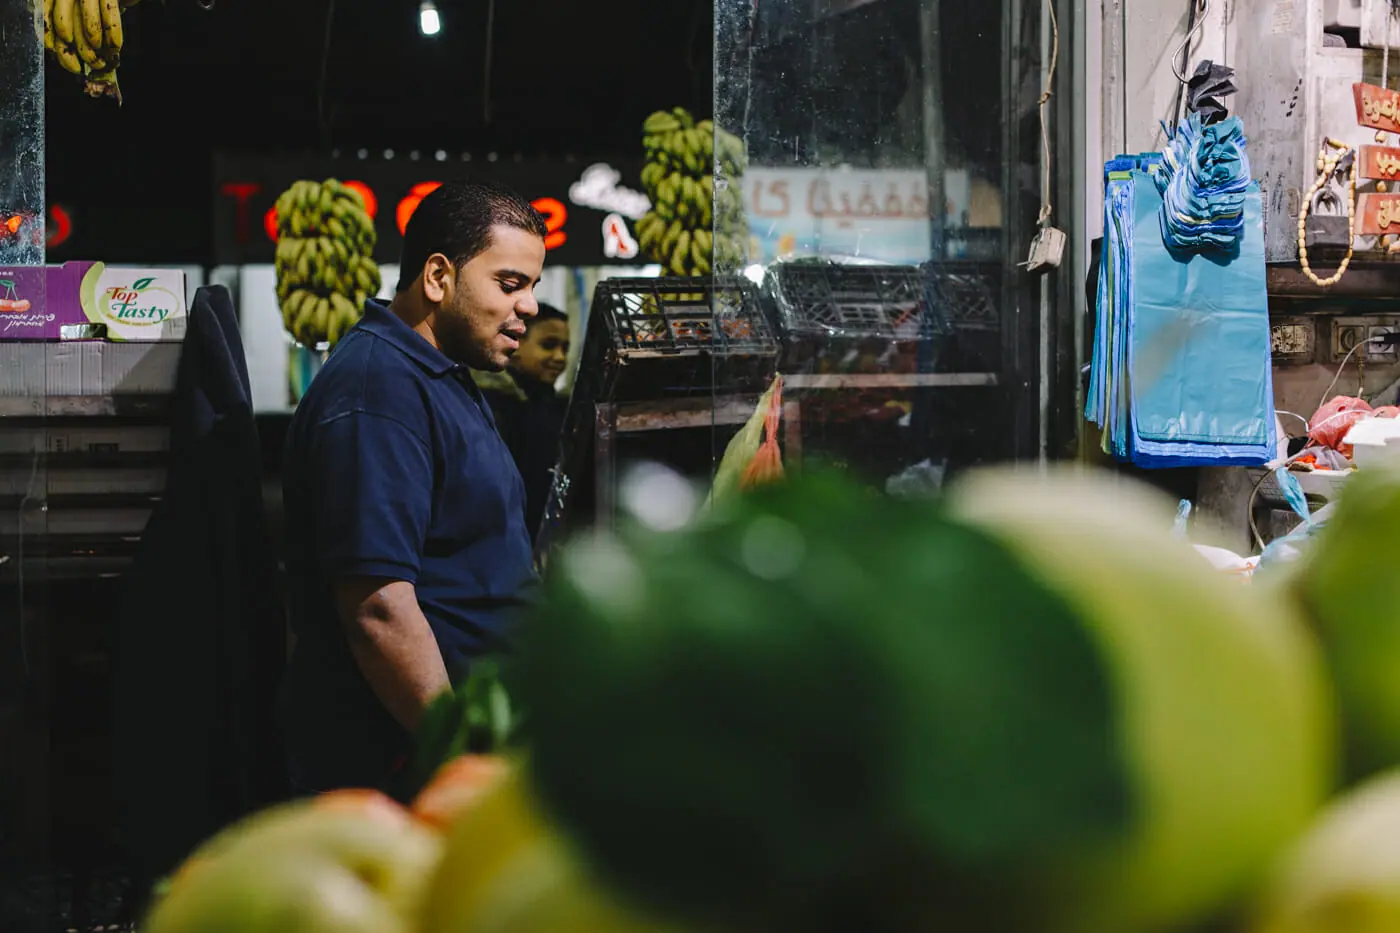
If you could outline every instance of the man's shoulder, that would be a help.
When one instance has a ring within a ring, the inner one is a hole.
[[[415,424],[426,414],[427,400],[425,390],[427,374],[398,350],[373,334],[356,329],[334,351],[312,381],[297,410],[297,417],[317,424],[351,415],[378,416]]]

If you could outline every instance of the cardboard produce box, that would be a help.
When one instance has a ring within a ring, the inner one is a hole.
[[[110,269],[100,262],[74,262],[58,266],[0,267],[0,340],[102,340],[121,342],[178,341],[184,338],[187,322],[185,273],[177,269]]]

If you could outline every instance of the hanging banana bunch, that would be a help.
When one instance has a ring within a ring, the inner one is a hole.
[[[117,78],[124,38],[122,11],[136,5],[140,0],[44,0],[44,46],[65,70],[83,80],[86,93],[95,98],[112,98],[121,104],[121,93]]]
[[[645,255],[675,276],[704,276],[716,267],[731,268],[745,261],[747,233],[739,179],[746,167],[746,155],[742,141],[705,120],[696,122],[690,113],[680,107],[652,114],[642,127],[647,161],[640,178],[653,207],[637,224],[639,242]],[[715,185],[716,165],[723,183]]]
[[[276,201],[278,239],[275,262],[278,297],[286,329],[298,343],[309,348],[332,347],[360,320],[365,301],[379,293],[381,282],[379,267],[372,258],[377,235],[361,194],[332,178],[323,182],[297,181]]]

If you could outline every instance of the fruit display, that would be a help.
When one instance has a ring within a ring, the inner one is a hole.
[[[527,781],[518,773],[507,776],[474,806],[463,812],[447,836],[443,858],[430,882],[422,915],[422,933],[666,933],[681,933],[681,928],[666,925],[617,900],[590,872],[542,809]]]
[[[44,46],[65,70],[83,80],[86,92],[93,97],[107,97],[122,101],[117,75],[124,39],[122,11],[136,5],[140,0],[44,0]]]
[[[380,269],[372,258],[377,235],[360,193],[330,178],[323,182],[298,180],[278,198],[276,208],[278,238],[275,257],[277,293],[285,327],[298,343],[309,348],[332,347],[359,321],[366,300],[378,294],[381,284]]]
[[[1377,465],[1359,471],[1350,479],[1331,519],[1310,537],[1306,555],[1280,578],[1280,584],[1301,603],[1322,645],[1336,683],[1345,731],[1349,778],[1356,781],[1400,765],[1400,605],[1390,582],[1400,561],[1400,470]]]
[[[731,268],[743,262],[747,234],[739,179],[747,166],[743,142],[705,120],[697,122],[683,107],[659,112],[648,117],[643,127],[646,161],[640,178],[653,207],[637,223],[638,240],[644,255],[675,276],[704,276],[715,267]]]
[[[1173,528],[1175,504],[1129,482],[1073,471],[971,471],[935,500],[898,500],[813,467],[724,493],[685,528],[649,528],[644,515],[570,541],[554,557],[516,658],[477,664],[472,680],[433,704],[416,740],[405,791],[341,790],[254,816],[202,846],[170,880],[142,929],[146,933],[344,929],[401,933],[986,933],[1380,933],[1400,926],[1400,773],[1383,738],[1397,707],[1382,688],[1395,612],[1374,583],[1395,565],[1400,476],[1379,471],[1349,490],[1323,532],[1332,554],[1310,553],[1285,580],[1244,586],[1214,571]],[[1336,797],[1343,758],[1366,761],[1373,775]],[[750,441],[733,466],[753,465],[758,449]],[[1378,645],[1378,658],[1362,664],[1364,639]]]
[[[1023,931],[1142,933],[1179,928],[1240,896],[1305,825],[1330,790],[1334,753],[1329,700],[1319,656],[1292,607],[1213,576],[1186,543],[1171,539],[1172,507],[1072,476],[985,475],[968,480],[942,504],[896,501],[811,472],[785,484],[763,486],[679,535],[641,529],[577,541],[561,553],[519,677],[529,714],[530,769],[544,803],[592,860],[637,903],[705,928],[746,930]]]
[[[1386,933],[1400,929],[1400,772],[1392,771],[1369,781],[1335,801],[1286,856],[1255,906],[1247,933]]]

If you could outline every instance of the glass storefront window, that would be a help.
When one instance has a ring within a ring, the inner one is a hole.
[[[715,241],[738,247],[717,249],[716,275],[750,281],[781,343],[776,369],[784,376],[785,457],[839,462],[886,488],[936,485],[946,473],[981,463],[1035,458],[1040,454],[1042,282],[1022,269],[1040,208],[1042,161],[1037,107],[1048,44],[1039,4],[1008,0],[969,4],[922,0],[716,0],[716,122]],[[753,399],[752,364],[740,354],[716,354],[715,358],[716,455],[732,435],[736,398]],[[747,161],[727,158],[726,134],[741,142]]]

